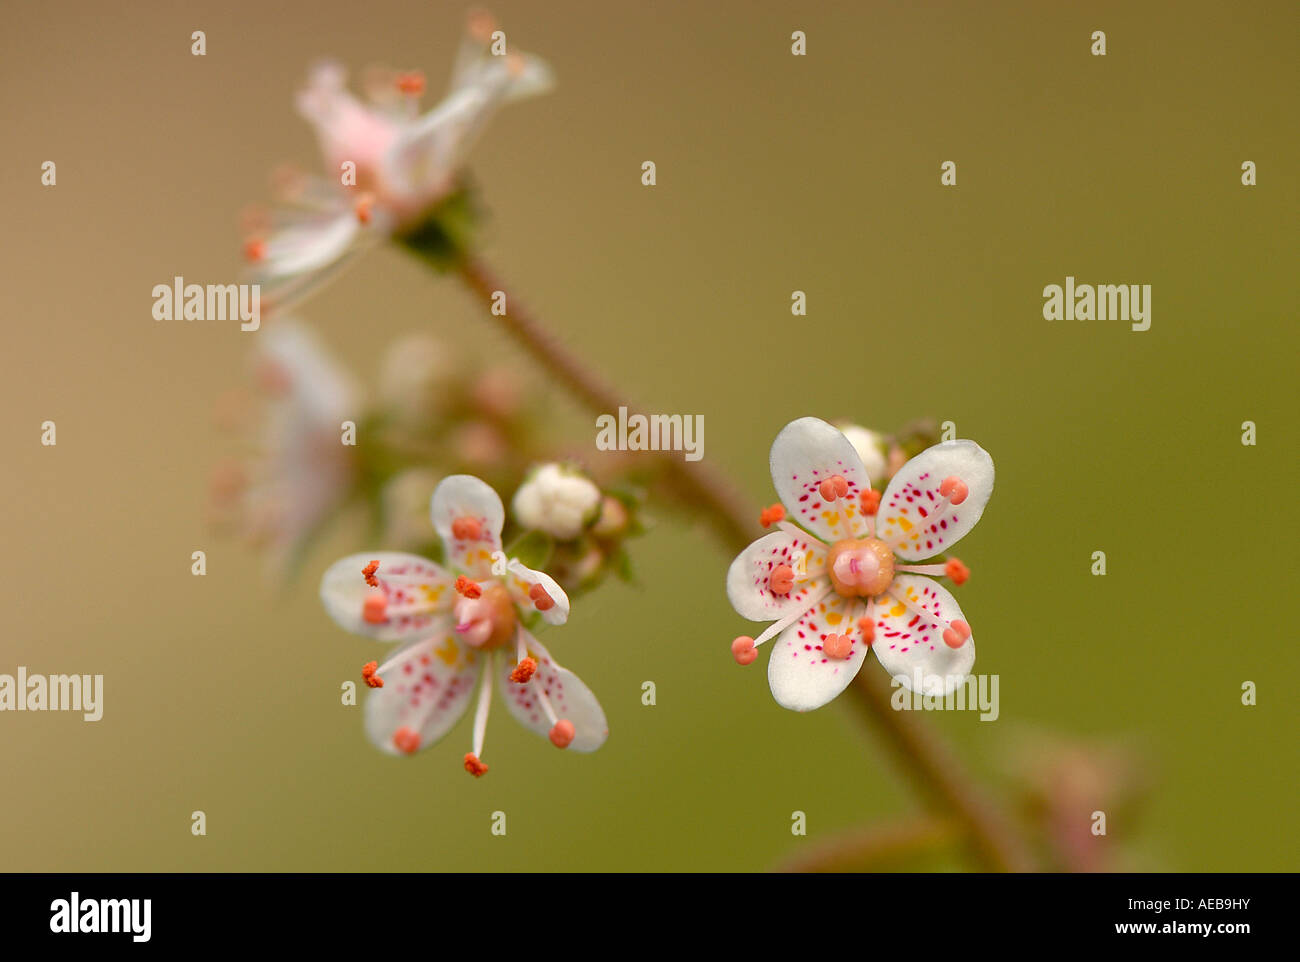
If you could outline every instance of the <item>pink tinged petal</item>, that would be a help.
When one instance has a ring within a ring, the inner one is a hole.
[[[812,589],[820,583],[816,577],[806,577],[807,573],[820,574],[824,565],[826,550],[821,543],[805,534],[782,530],[764,536],[753,543],[732,561],[727,577],[727,594],[734,608],[740,616],[752,621],[775,621],[807,605]],[[772,572],[781,566],[788,566],[793,572],[793,587],[786,595],[772,591]]]
[[[601,747],[608,735],[608,726],[604,712],[595,696],[576,675],[555,663],[548,651],[521,627],[527,654],[537,661],[537,670],[530,680],[523,684],[512,682],[509,676],[515,665],[511,659],[504,657],[498,671],[498,687],[510,711],[521,724],[540,735],[549,738],[554,724],[538,694],[545,694],[556,720],[568,720],[574,727],[574,737],[567,751],[591,752]]]
[[[944,632],[953,621],[964,621],[964,617],[954,597],[938,581],[919,575],[903,574],[896,577],[889,590],[891,594],[906,598],[910,606],[885,595],[871,608],[875,626],[872,647],[885,670],[907,689],[928,694],[946,694],[962,683],[973,667],[975,656],[973,635],[954,650],[943,638]]]
[[[436,636],[412,643],[388,660],[379,672],[384,684],[369,695],[365,708],[365,730],[373,745],[390,754],[399,755],[432,745],[444,736],[468,709],[484,659],[477,653],[458,644],[453,635],[443,630]]]
[[[932,557],[949,549],[974,526],[981,516],[993,490],[994,466],[991,457],[975,441],[955,440],[935,445],[908,461],[892,479],[881,500],[877,516],[877,536],[892,546],[899,557],[912,561]],[[959,504],[949,505],[940,489],[948,478],[956,478],[966,485],[966,498]]]
[[[371,552],[352,555],[332,564],[322,577],[320,595],[327,613],[345,630],[381,641],[408,641],[446,630],[450,623],[450,610],[457,597],[452,586],[454,580],[435,563],[411,554],[392,552]],[[380,563],[375,575],[376,585],[368,585],[362,572],[373,560]],[[367,599],[382,595],[382,604],[372,602],[368,611]]]
[[[782,632],[774,644],[768,665],[769,684],[775,700],[785,708],[802,712],[819,708],[834,699],[855,677],[863,662],[867,648],[851,617],[855,606],[862,610],[857,600],[831,594]],[[849,637],[847,657],[837,658],[828,656],[823,650],[823,644],[830,635],[842,636],[847,633]]]
[[[479,478],[469,475],[455,475],[445,478],[436,488],[431,500],[431,511],[433,524],[446,550],[448,562],[456,569],[481,577],[489,577],[493,553],[501,550],[501,533],[504,522],[504,509],[498,494]],[[467,529],[473,530],[474,537],[463,537]],[[477,529],[471,524],[465,524],[466,520],[477,523]]]
[[[371,110],[349,92],[345,86],[346,74],[337,64],[325,63],[314,69],[307,85],[297,96],[297,106],[302,115],[315,129],[327,166],[336,177],[342,163],[350,160],[357,165],[358,172],[376,169],[384,153],[392,144],[398,128],[393,118],[379,111]]]
[[[561,625],[566,622],[570,611],[570,602],[564,589],[546,573],[529,568],[514,558],[507,564],[510,577],[506,580],[508,589],[516,602],[525,612],[537,610],[548,624]]]
[[[773,483],[792,520],[825,541],[864,536],[868,528],[860,510],[859,493],[871,486],[860,458],[850,441],[838,430],[823,420],[806,416],[790,423],[778,434],[771,449],[770,464]],[[830,503],[823,501],[819,489],[822,482],[837,475],[847,481],[847,495]]]

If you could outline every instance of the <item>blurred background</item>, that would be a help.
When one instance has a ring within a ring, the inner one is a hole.
[[[958,595],[980,639],[976,671],[1000,675],[1001,715],[928,714],[981,780],[1019,810],[1067,795],[1067,835],[1097,807],[1108,811],[1108,837],[1088,849],[1092,867],[1204,870],[1296,870],[1294,632],[1276,610],[1296,590],[1295,417],[1296,7],[1288,3],[1080,4],[741,3],[494,3],[511,43],[548,59],[559,81],[551,95],[505,108],[472,153],[472,170],[490,212],[482,253],[561,338],[650,411],[704,415],[706,460],[768,504],[767,449],[782,424],[808,413],[890,431],[921,415],[950,421],[994,455],[999,481],[982,522],[960,547],[975,574]],[[660,509],[633,548],[640,586],[611,583],[581,600],[568,626],[541,638],[600,695],[613,733],[595,756],[564,756],[495,709],[482,781],[459,771],[470,723],[411,760],[384,757],[364,740],[360,708],[340,705],[340,684],[383,649],[337,629],[317,603],[318,576],[335,557],[372,547],[360,518],[342,517],[287,585],[267,578],[259,555],[209,526],[211,471],[231,447],[213,421],[218,399],[245,377],[256,337],[227,322],[154,321],[151,289],[178,274],[204,285],[240,279],[239,210],[268,196],[268,173],[283,160],[317,168],[317,144],[292,99],[315,59],[426,70],[433,103],[462,34],[461,3],[7,3],[0,52],[4,195],[3,557],[9,627],[0,641],[0,673],[103,673],[104,718],[91,724],[72,713],[0,714],[0,870],[767,870],[845,832],[905,823],[921,809],[908,783],[848,703],[797,716],[772,702],[762,665],[738,669],[727,644],[746,629],[722,591],[729,556],[698,523]],[[530,370],[462,288],[388,247],[365,258],[298,313],[371,390],[388,343],[415,330]],[[1043,321],[1041,289],[1069,275],[1082,282],[1152,284],[1152,328],[1135,334],[1124,321]],[[595,457],[593,420],[550,387],[552,430]],[[953,845],[937,844],[879,867],[961,869],[973,866]],[[807,292],[808,317],[790,316],[791,291]],[[958,186],[940,187],[940,163],[956,162]],[[791,31],[807,32],[807,57],[790,55]],[[1106,31],[1108,56],[1089,55],[1093,30]],[[207,551],[207,576],[190,575],[192,551]],[[39,444],[45,419],[57,421],[57,447]],[[1258,164],[1258,187],[1241,186],[1243,161]],[[508,835],[489,834],[492,812],[507,812]],[[57,162],[57,187],[40,185],[43,161]],[[807,813],[808,837],[791,836],[793,811]],[[190,55],[192,31],[206,31],[207,56]],[[1258,446],[1240,444],[1244,420],[1258,424]],[[644,160],[657,163],[658,186],[640,184]],[[207,837],[190,834],[194,810],[207,813]],[[1242,682],[1258,684],[1258,705],[1241,705]],[[1108,575],[1089,574],[1096,550],[1106,551]],[[645,680],[657,684],[657,705],[640,703]]]

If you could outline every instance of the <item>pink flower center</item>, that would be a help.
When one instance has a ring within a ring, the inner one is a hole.
[[[875,538],[861,539],[845,539],[837,542],[831,547],[828,559],[828,567],[833,587],[836,592],[845,597],[874,597],[883,594],[892,583],[895,571],[894,557],[891,550],[882,540]]]
[[[482,593],[476,597],[463,596],[452,609],[456,622],[454,630],[458,638],[472,648],[491,649],[502,647],[513,641],[517,626],[517,616],[514,604],[505,588],[498,583],[485,583],[479,586]]]

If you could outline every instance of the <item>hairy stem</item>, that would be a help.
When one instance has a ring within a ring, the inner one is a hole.
[[[985,866],[996,871],[1021,871],[1033,869],[1030,856],[1011,827],[977,787],[931,727],[913,713],[894,711],[891,705],[892,686],[881,672],[864,670],[848,690],[861,709],[884,734],[900,764],[913,778],[939,815],[952,818],[967,831],[974,852]],[[507,290],[481,260],[468,254],[457,259],[455,269],[471,291],[483,302],[489,314],[543,367],[567,388],[576,399],[595,413],[613,413],[623,406],[631,412],[639,410],[583,363],[536,320],[513,294],[508,295],[506,314],[492,313],[495,292]],[[662,456],[664,468],[701,515],[709,519],[721,540],[731,549],[739,552],[754,539],[757,510],[726,480],[700,462],[688,462],[669,451]]]

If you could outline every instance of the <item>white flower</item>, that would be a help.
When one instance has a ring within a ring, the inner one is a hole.
[[[494,55],[489,48],[495,26],[485,13],[473,15],[456,62],[449,91],[435,108],[421,115],[417,103],[425,87],[422,75],[379,72],[370,77],[368,104],[357,99],[345,87],[346,72],[334,62],[317,66],[297,98],[298,111],[315,127],[326,169],[324,178],[297,176],[284,186],[284,207],[252,234],[244,249],[261,284],[263,309],[283,310],[287,304],[306,295],[369,243],[409,228],[454,188],[458,168],[487,122],[503,103],[544,92],[552,86],[551,70],[541,59],[525,54]],[[343,179],[347,172],[354,174],[354,183]]]
[[[970,572],[959,560],[922,565],[904,563],[934,558],[964,536],[980,518],[994,486],[994,468],[990,456],[971,440],[954,440],[933,446],[901,466],[882,496],[874,491],[851,441],[828,423],[810,416],[787,424],[774,441],[769,459],[773,481],[783,504],[763,511],[763,526],[776,522],[778,530],[759,539],[736,558],[727,573],[727,595],[738,613],[749,620],[774,622],[757,638],[741,636],[732,643],[732,654],[741,665],[754,661],[757,646],[776,638],[768,669],[771,691],[781,706],[802,712],[823,706],[841,692],[858,673],[869,647],[899,685],[928,694],[945,694],[957,688],[973,667],[975,652],[972,634],[954,597],[934,578],[945,575],[960,585]],[[783,520],[787,512],[801,527]]]
[[[389,754],[411,754],[440,740],[466,711],[478,687],[471,752],[463,757],[466,770],[478,777],[488,770],[481,761],[493,681],[512,715],[526,727],[549,739],[555,746],[585,753],[597,750],[609,735],[605,715],[593,693],[571,672],[560,666],[523,625],[524,617],[534,611],[550,625],[563,625],[569,613],[569,597],[551,577],[501,553],[504,510],[498,494],[479,478],[457,474],[441,481],[432,498],[432,523],[445,547],[448,569],[415,555],[379,551],[347,557],[329,567],[321,581],[321,599],[328,613],[344,629],[379,640],[405,643],[382,666],[370,661],[361,675],[373,689],[365,707],[367,733],[376,746]]]
[[[885,477],[886,473],[885,440],[878,433],[855,424],[839,423],[834,426],[843,433],[853,446],[862,461],[865,470],[869,478],[878,479]]]
[[[579,472],[554,463],[548,463],[536,469],[518,490],[513,500],[513,508],[516,518],[524,527],[542,531],[559,540],[569,540],[580,535],[587,523],[595,519],[601,503],[601,493],[595,484]]]
[[[239,485],[230,508],[236,522],[254,542],[267,549],[270,568],[281,569],[291,562],[298,549],[345,499],[354,477],[353,448],[342,445],[342,423],[358,417],[360,390],[348,374],[329,355],[309,329],[284,320],[260,333],[253,368],[265,404],[258,452],[240,472]]]

